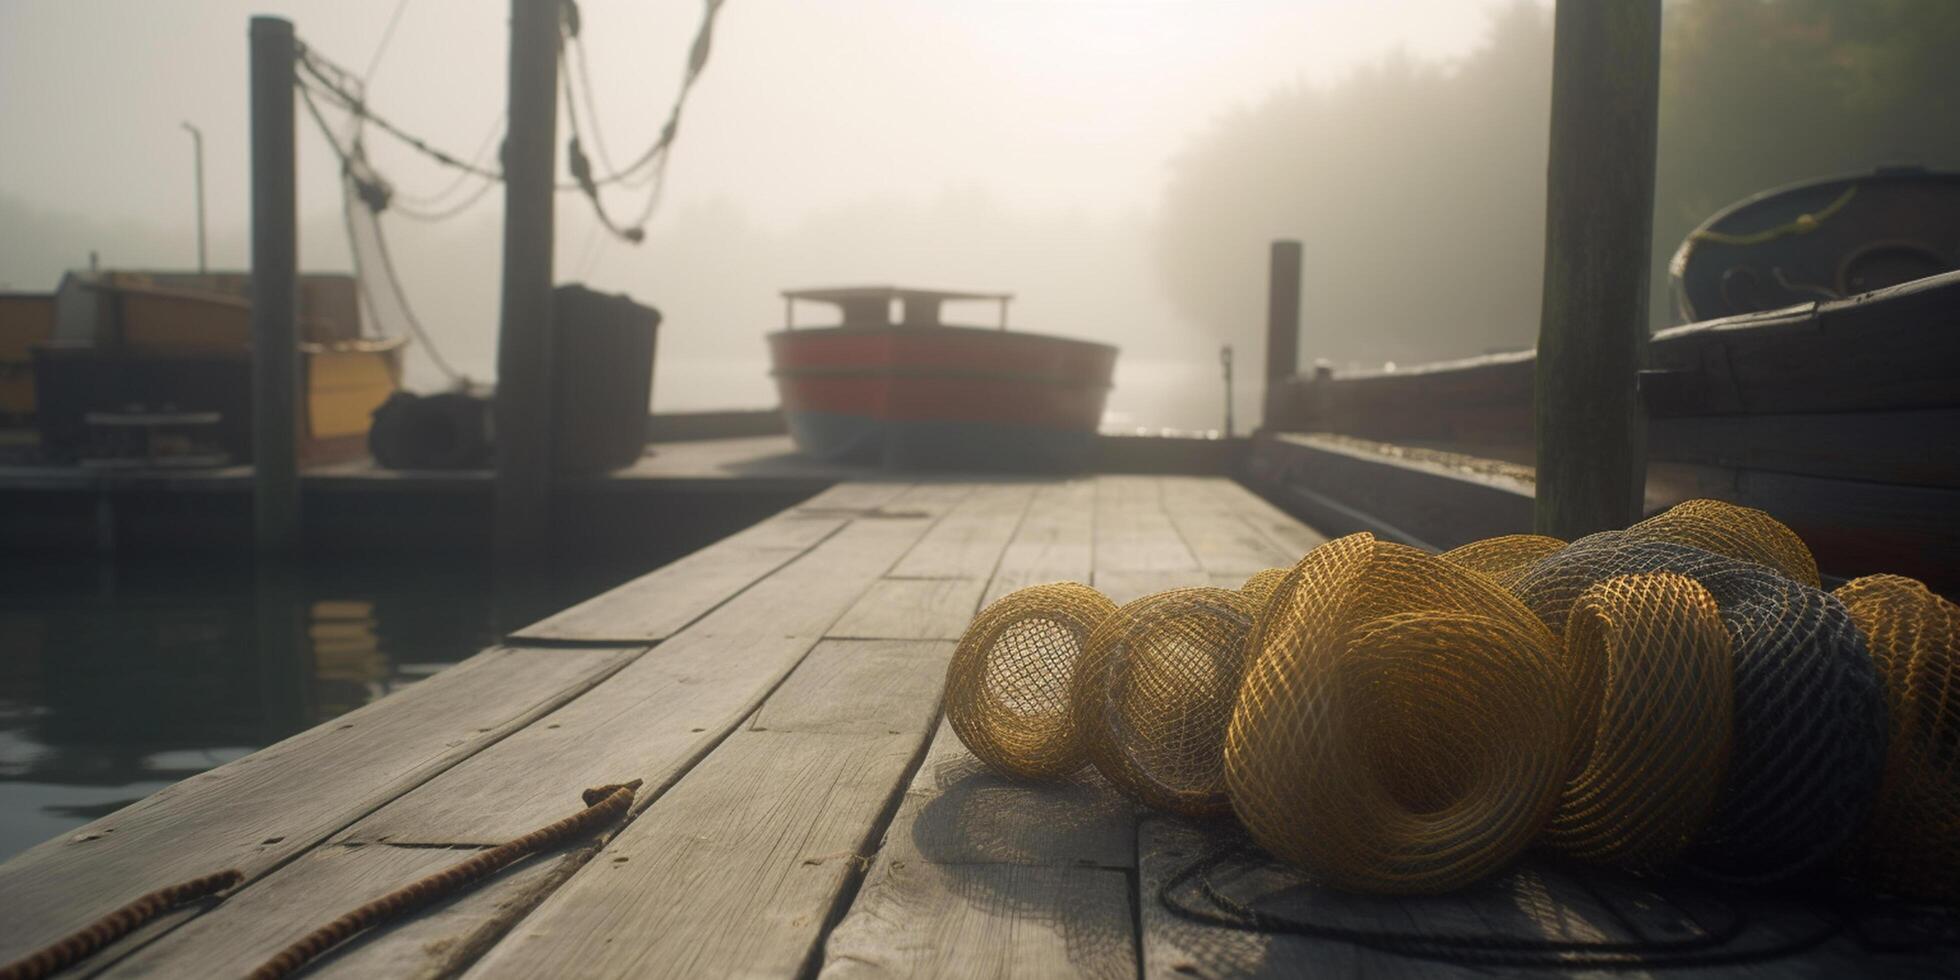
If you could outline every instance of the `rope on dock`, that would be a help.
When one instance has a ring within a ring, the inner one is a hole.
[[[89,925],[30,955],[0,967],[0,980],[37,980],[51,975],[89,956],[168,910],[225,890],[244,879],[238,870],[225,870],[153,891],[107,914]]]
[[[555,846],[620,818],[630,807],[640,780],[591,788],[582,794],[586,809],[384,895],[349,912],[315,930],[274,955],[249,974],[250,980],[276,980],[293,975],[314,959],[357,934],[463,890],[520,859]]]

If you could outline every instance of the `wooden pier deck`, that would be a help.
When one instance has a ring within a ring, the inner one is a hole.
[[[514,634],[504,644],[367,707],[180,784],[0,865],[0,962],[25,954],[149,889],[230,867],[247,882],[223,900],[171,913],[81,965],[77,976],[239,976],[311,928],[383,893],[578,809],[582,788],[635,778],[646,780],[627,823],[512,867],[475,890],[359,939],[314,965],[316,976],[629,977],[1087,976],[1096,978],[1459,972],[1463,969],[1323,939],[1261,937],[1201,926],[1167,915],[1156,888],[1204,846],[1188,824],[1139,812],[1093,778],[1037,787],[985,774],[941,722],[938,697],[953,643],[982,604],[1021,585],[1064,579],[1091,581],[1120,601],[1173,585],[1236,585],[1253,571],[1292,562],[1323,538],[1231,480],[1210,477],[1104,476],[1055,481],[844,482],[706,549]],[[1446,929],[1522,926],[1551,939],[1622,937],[1659,913],[1527,871],[1474,894],[1421,904],[1355,900],[1343,915],[1441,921]],[[1837,973],[1848,963],[1813,952],[1802,972]]]

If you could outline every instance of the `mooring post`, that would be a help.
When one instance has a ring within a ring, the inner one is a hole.
[[[495,544],[499,554],[522,554],[542,551],[548,539],[551,474],[551,356],[556,98],[561,0],[511,0],[507,133],[503,149],[506,201],[503,248],[502,292],[494,415],[496,453]]]
[[[297,542],[299,523],[297,463],[297,399],[298,377],[295,119],[295,40],[290,20],[259,15],[250,21],[250,83],[252,198],[251,339],[255,545],[261,553],[289,552]]]
[[[1302,247],[1300,242],[1292,240],[1276,240],[1271,243],[1270,253],[1267,338],[1266,349],[1266,380],[1262,426],[1270,427],[1278,423],[1286,381],[1297,373],[1299,340],[1302,263]]]
[[[1559,3],[1556,7],[1543,292],[1535,384],[1536,476],[1535,524],[1537,532],[1568,539],[1629,523],[1640,515],[1645,478],[1644,417],[1636,390],[1637,372],[1646,341],[1648,281],[1655,170],[1661,0],[1615,0],[1611,2]]]

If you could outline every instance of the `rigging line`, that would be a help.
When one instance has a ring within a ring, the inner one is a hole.
[[[397,192],[394,199],[398,205],[405,204],[424,209],[435,208],[441,202],[472,180],[482,179],[484,187],[498,182],[467,171],[459,171],[448,184],[439,190],[425,195],[411,195]],[[502,134],[507,116],[500,114],[487,129],[472,157],[472,165],[481,166],[497,145]]]
[[[560,56],[558,78],[563,95],[570,134],[568,145],[568,167],[583,194],[589,201],[600,223],[614,235],[628,242],[638,243],[645,237],[641,228],[622,228],[607,211],[592,177],[590,161],[583,149],[582,128],[565,56],[566,40],[562,34],[559,41]]]
[[[580,34],[573,34],[570,38],[570,51],[576,54],[576,73],[593,136],[593,143],[600,161],[609,173],[617,172],[617,168],[611,159],[607,143],[604,137],[597,105],[588,70],[589,59]]]
[[[321,113],[309,86],[302,84],[297,86],[308,110],[342,164],[344,209],[351,206],[347,196],[358,197],[370,213],[376,253],[381,262],[383,275],[402,312],[404,321],[423,347],[438,370],[455,382],[465,384],[468,380],[450,365],[421,323],[408,300],[387,247],[377,208],[366,196],[359,193],[361,178],[356,170],[365,169],[372,173],[360,158],[344,149]],[[352,215],[350,211],[347,215],[350,251],[356,264],[357,281],[364,282]],[[367,296],[370,312],[375,312],[374,298]]]
[[[666,154],[674,141],[685,102],[707,63],[711,49],[714,25],[725,0],[705,0],[703,17],[689,50],[689,58],[680,89],[658,136],[652,145],[624,168],[595,180],[599,186],[629,183],[640,170],[656,168],[660,158]],[[659,194],[657,190],[650,196],[645,215],[650,216]],[[644,182],[657,183],[659,179],[650,173]]]
[[[444,165],[463,170],[490,179],[502,180],[502,173],[472,164],[435,147],[384,118],[373,113],[360,96],[351,93],[327,77],[325,72],[314,63],[316,57],[308,50],[303,52],[298,64],[320,84],[320,93],[338,102],[342,108]]]
[[[399,0],[361,78],[364,87],[379,66],[384,54],[387,50],[397,27],[410,0]]]

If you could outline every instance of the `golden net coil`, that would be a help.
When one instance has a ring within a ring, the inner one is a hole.
[[[1574,858],[1643,870],[1661,867],[1676,858],[1712,813],[1723,782],[1731,746],[1733,680],[1730,643],[1714,598],[1697,581],[1677,573],[1664,572],[1613,577],[1586,588],[1573,604],[1563,632],[1569,681],[1575,697],[1575,773],[1566,785],[1543,840],[1547,846]]]
[[[1250,598],[1258,608],[1263,608],[1279,585],[1291,570],[1290,568],[1269,568],[1253,574],[1241,585],[1239,590]]]
[[[1056,583],[1019,589],[988,606],[971,624],[956,649],[948,669],[945,699],[946,719],[968,749],[990,767],[1004,774],[1032,778],[1058,778],[1078,770],[1086,760],[1081,732],[1070,702],[1070,687],[1091,633],[1118,608],[1111,600],[1095,589],[1076,583]]]
[[[1713,499],[1687,500],[1661,513],[1633,525],[1621,532],[1628,541],[1664,541],[1694,547],[1714,554],[1764,565],[1795,581],[1814,588],[1821,587],[1820,574],[1813,555],[1797,533],[1763,511]]]
[[[1275,855],[1339,887],[1378,893],[1435,893],[1474,881],[1512,859],[1543,828],[1564,781],[1571,704],[1550,633],[1523,605],[1490,578],[1408,547],[1379,541],[1364,532],[1329,542],[1305,556],[1282,583],[1254,626],[1255,649],[1225,740],[1225,777],[1234,810],[1258,843]]]
[[[1960,606],[1932,593],[1917,580],[1893,575],[1873,575],[1852,580],[1834,591],[1864,635],[1885,686],[1891,737],[1873,815],[1851,858],[1854,869],[1880,890],[1918,899],[1948,901],[1960,896]]]
[[[1230,811],[1223,780],[1222,746],[1243,673],[1246,636],[1259,607],[1241,591],[1197,586],[1161,592],[1129,602],[1105,619],[1092,635],[1073,684],[1073,706],[1090,762],[1125,794],[1155,808],[1191,815],[1211,815]]]
[[[1534,563],[1563,547],[1567,542],[1554,537],[1534,534],[1514,534],[1481,539],[1444,552],[1440,555],[1442,559],[1488,575],[1507,588],[1513,585],[1518,577]]]
[[[1733,881],[1771,881],[1795,876],[1828,860],[1866,819],[1884,755],[1884,706],[1876,671],[1862,639],[1842,604],[1827,594],[1787,578],[1758,563],[1733,559],[1675,542],[1631,539],[1627,532],[1608,531],[1583,537],[1531,567],[1519,580],[1514,591],[1544,622],[1563,634],[1575,602],[1592,585],[1622,575],[1670,571],[1695,579],[1713,596],[1729,636],[1733,668],[1734,738],[1728,773],[1716,811],[1685,857],[1705,874]]]

